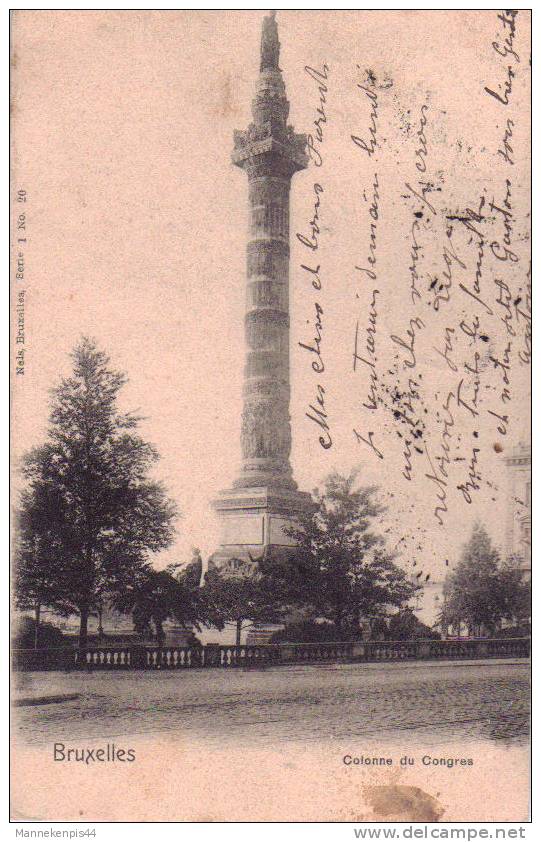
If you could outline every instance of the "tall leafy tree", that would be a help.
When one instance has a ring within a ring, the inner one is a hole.
[[[390,607],[400,607],[410,600],[416,589],[407,579],[404,572],[394,563],[392,556],[385,548],[383,539],[375,530],[376,519],[384,512],[376,498],[376,489],[371,487],[357,487],[357,478],[355,472],[346,477],[334,472],[326,481],[323,490],[314,492],[314,507],[312,512],[306,512],[297,525],[289,530],[297,544],[289,556],[263,559],[261,566],[265,574],[275,581],[275,597],[292,606],[307,606],[312,615],[329,620],[335,625],[337,638],[358,632],[361,618],[385,614]]]
[[[206,591],[200,587],[201,570],[199,558],[184,566],[172,564],[160,571],[148,567],[140,571],[130,586],[114,600],[115,607],[123,612],[132,614],[136,631],[143,636],[150,631],[152,622],[159,643],[163,642],[165,636],[163,626],[165,620],[173,619],[188,629],[194,627],[198,630],[203,626],[213,625],[219,627],[223,627],[220,616],[206,597]]]
[[[274,621],[281,616],[272,583],[267,577],[263,577],[257,560],[250,564],[239,559],[231,559],[230,568],[219,570],[213,567],[206,573],[204,586],[202,590],[204,599],[209,611],[218,619],[217,625],[223,627],[227,623],[234,624],[236,633],[236,646],[240,645],[242,629],[254,623]]]
[[[47,545],[49,569],[56,574],[49,583],[52,589],[49,603],[67,612],[78,613],[80,618],[79,646],[86,646],[89,614],[105,601],[122,595],[145,565],[150,554],[168,546],[172,541],[175,506],[167,497],[161,484],[149,478],[149,471],[158,458],[157,451],[137,434],[138,416],[117,409],[117,395],[126,381],[125,375],[109,368],[109,359],[92,340],[84,338],[72,352],[73,372],[52,391],[52,405],[47,442],[26,454],[23,469],[26,485],[22,506],[27,513],[33,513],[32,528],[25,541]],[[20,598],[30,591],[33,576],[18,577]]]
[[[503,620],[512,620],[523,612],[528,602],[529,589],[527,583],[523,581],[520,570],[512,564],[502,564],[498,550],[493,544],[487,531],[481,524],[477,523],[473,528],[469,541],[464,545],[459,563],[454,571],[448,576],[444,585],[444,602],[440,618],[444,625],[457,626],[464,622],[470,629],[479,628],[490,634],[496,631]]]
[[[54,532],[50,526],[50,517],[41,494],[37,489],[35,495],[24,492],[21,497],[21,505],[16,515],[17,526],[14,544],[14,589],[17,607],[23,610],[32,610],[34,614],[34,649],[40,645],[41,619],[41,611],[44,606],[56,609],[61,614],[66,613],[60,596],[62,575],[57,563],[59,548]]]
[[[440,638],[439,633],[435,632],[428,626],[421,622],[410,607],[406,607],[393,615],[389,620],[388,635],[390,640],[438,639]]]
[[[500,579],[505,601],[505,607],[504,618],[522,624],[528,624],[531,618],[532,604],[531,581],[529,576],[525,576],[520,566],[521,558],[510,557],[502,563],[500,571]]]

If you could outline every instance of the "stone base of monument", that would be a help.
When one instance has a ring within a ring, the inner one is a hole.
[[[187,646],[189,643],[194,633],[193,631],[182,626],[171,623],[164,624],[165,639],[166,645],[183,646]]]
[[[263,645],[270,644],[272,635],[284,628],[284,624],[257,624],[248,630],[246,637],[246,645]]]
[[[260,559],[267,548],[283,548],[294,547],[296,542],[294,536],[288,534],[288,529],[296,524],[300,515],[312,510],[313,504],[310,494],[292,489],[261,487],[235,488],[223,492],[213,505],[221,523],[221,538],[219,547],[209,560],[209,565],[221,569],[225,567],[234,572],[235,563],[240,567]]]

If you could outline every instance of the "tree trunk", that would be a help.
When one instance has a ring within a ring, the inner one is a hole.
[[[80,621],[79,644],[79,649],[86,649],[87,645],[88,635],[88,627],[89,609],[86,607],[80,609]]]
[[[157,619],[154,620],[156,631],[156,638],[158,646],[161,647],[163,646],[165,639],[165,633],[163,630],[162,621]]]
[[[241,644],[241,639],[242,623],[242,619],[238,619],[236,622],[236,646],[240,646]]]
[[[41,605],[38,603],[36,603],[35,608],[35,620],[34,643],[34,649],[38,649],[39,638],[40,622],[40,617]]]

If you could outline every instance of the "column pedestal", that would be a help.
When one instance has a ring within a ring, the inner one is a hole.
[[[212,503],[220,519],[222,532],[219,549],[210,557],[209,563],[221,568],[234,566],[236,560],[248,563],[261,557],[267,547],[280,551],[285,551],[289,548],[295,546],[295,539],[286,532],[287,528],[295,524],[298,516],[310,511],[313,506],[310,494],[303,492],[286,489],[274,489],[262,487],[228,489],[222,492],[220,497]]]

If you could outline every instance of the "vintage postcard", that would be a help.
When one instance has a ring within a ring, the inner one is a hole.
[[[527,822],[530,808],[529,766],[531,507],[530,10],[394,11],[16,10],[11,18],[11,231],[12,575],[12,820],[17,821]]]

